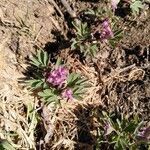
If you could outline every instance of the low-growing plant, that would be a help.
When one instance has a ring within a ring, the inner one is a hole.
[[[74,26],[76,30],[76,38],[73,38],[72,41],[71,49],[74,50],[78,50],[76,49],[81,50],[79,51],[85,55],[83,56],[89,55],[94,56],[96,54],[97,48],[97,43],[92,43],[91,38],[91,36],[92,38],[90,29],[87,24],[88,23],[81,23],[81,22],[77,25],[73,23]]]
[[[107,9],[109,8],[103,7],[98,7],[100,8],[93,9],[89,9],[85,10],[84,15],[92,15],[96,20],[99,19],[103,19],[109,16],[110,18],[112,14],[110,13],[112,13],[111,10]]]
[[[82,95],[84,92],[87,85],[87,80],[83,77],[80,76],[80,74],[72,72],[70,73],[67,67],[63,64],[62,63],[60,58],[58,58],[56,64],[52,66],[50,63],[48,53],[42,50],[39,50],[36,57],[35,55],[31,60],[30,64],[34,66],[35,68],[34,77],[26,82],[28,83],[28,84],[31,90],[35,93],[47,103],[51,103],[60,104],[60,100],[64,99],[68,100],[72,100],[74,98],[78,99],[82,99]]]
[[[98,40],[100,40],[101,43],[104,43],[105,42],[110,44],[111,47],[112,45],[113,49],[122,37],[122,30],[117,28],[116,27],[117,21],[115,20],[112,21],[114,22],[109,21],[109,19],[105,18],[107,19],[104,19],[100,25],[101,27],[95,30],[97,31],[94,33],[94,37]]]
[[[133,14],[136,15],[138,15],[140,11],[140,9],[143,9],[144,5],[143,7],[142,1],[138,0],[132,0],[130,4],[130,9],[131,9]]]
[[[132,0],[128,1],[124,0],[111,0],[112,9],[114,10],[117,9],[118,2],[119,4],[120,2],[130,4],[127,6],[129,6],[133,14],[134,15],[138,15],[140,11],[141,8],[142,10],[144,6],[141,0]]]
[[[103,147],[104,149],[105,145],[108,149],[109,148],[116,150],[125,150],[127,149],[132,150],[136,150],[144,143],[145,143],[144,147],[148,146],[148,139],[150,135],[150,127],[144,128],[144,129],[141,133],[140,130],[143,124],[143,121],[140,122],[138,117],[136,115],[134,118],[130,119],[122,115],[118,116],[115,114],[108,115],[106,112],[102,112],[103,115],[101,116],[99,121],[100,123],[100,127],[98,131],[98,135],[97,150],[98,150]],[[149,135],[144,132],[148,132],[149,130]]]
[[[76,37],[78,41],[83,41],[89,38],[90,36],[90,30],[87,23],[83,23],[81,22],[77,24],[73,23],[74,26],[77,32],[76,33]]]
[[[85,23],[79,22],[81,23],[75,24],[73,23],[74,26],[76,31],[75,32],[76,37],[72,39],[72,43],[71,48],[73,50],[80,50],[81,53],[85,56],[89,55],[93,57],[96,56],[97,53],[100,48],[100,45],[104,43],[108,43],[110,46],[114,48],[122,37],[122,30],[116,25],[118,20],[119,19],[111,14],[108,15],[112,17],[103,17],[105,16],[103,15],[99,15],[98,11],[90,10],[86,11],[85,10],[85,14],[95,15],[95,18],[98,18],[91,24]],[[106,14],[104,15],[106,16]]]

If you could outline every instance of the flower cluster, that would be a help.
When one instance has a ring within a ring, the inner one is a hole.
[[[71,89],[66,89],[62,92],[62,96],[63,98],[72,99],[73,97],[73,95],[72,97],[73,93]]]
[[[99,39],[103,42],[108,40],[108,39],[113,37],[113,33],[110,26],[108,19],[107,19],[103,20],[103,21],[101,25],[101,30],[96,30],[98,31],[94,32],[93,36],[97,39]]]
[[[113,37],[113,33],[109,24],[109,23],[108,19],[105,19],[102,23],[102,30],[100,35],[100,39],[103,41],[104,41],[112,37]]]
[[[64,67],[61,66],[49,73],[47,81],[48,82],[54,86],[59,86],[57,87],[62,88],[65,83],[67,79],[69,74],[68,70]],[[61,95],[62,95],[63,98],[71,99],[73,98],[72,94],[73,96],[73,93],[71,89],[66,89],[64,90],[63,90]]]
[[[62,87],[62,86],[65,82],[65,81],[67,78],[68,74],[68,70],[64,67],[58,67],[58,68],[54,70],[51,72],[50,73],[48,77],[47,81],[54,86],[57,86]]]

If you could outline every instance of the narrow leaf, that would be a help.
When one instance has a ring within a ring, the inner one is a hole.
[[[13,148],[13,146],[6,140],[1,140],[0,143],[0,149],[2,146],[3,149],[1,150],[5,149],[3,150],[15,150],[15,148]]]
[[[49,58],[48,57],[48,53],[46,52],[44,52],[44,65],[47,66],[48,64]]]

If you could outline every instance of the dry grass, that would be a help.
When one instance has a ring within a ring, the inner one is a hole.
[[[18,84],[17,80],[24,75],[18,73],[16,66],[11,62],[15,61],[9,57],[15,56],[13,54],[5,48],[2,49],[6,51],[1,51],[1,63],[3,66],[1,65],[1,73],[0,80],[1,84],[0,89],[0,100],[1,98],[0,105],[0,138],[3,139],[7,139],[15,148],[24,149],[31,148],[35,148],[34,138],[33,133],[34,135],[34,129],[35,125],[31,122],[28,122],[28,117],[24,110],[26,106],[30,104],[34,105],[33,101],[33,97],[29,96],[29,92],[22,89],[21,88]]]

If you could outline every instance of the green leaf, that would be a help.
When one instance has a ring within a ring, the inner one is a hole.
[[[85,91],[84,92],[84,87],[81,86],[81,87],[76,86],[73,90],[73,93],[79,95],[79,94],[83,94]]]
[[[47,83],[45,81],[43,84],[43,89],[45,89],[49,87]]]
[[[38,56],[33,56],[35,57],[31,58],[31,64],[32,64],[40,68],[41,67],[46,67],[48,64],[49,60],[48,53],[43,51],[44,50],[38,50],[37,55]]]
[[[117,117],[116,121],[120,130],[122,130],[121,123],[119,119]]]
[[[133,0],[130,6],[131,9],[134,15],[139,14],[140,9],[142,9],[144,7],[141,1],[137,0]]]
[[[114,39],[110,39],[109,42],[112,47],[115,48],[116,45],[116,41]]]
[[[40,80],[32,79],[34,80],[28,80],[26,83],[32,87],[33,87],[37,86],[35,85],[38,84]]]
[[[43,91],[38,93],[39,96],[44,97],[48,97],[53,96],[52,90],[51,89],[47,89]]]
[[[92,43],[92,45],[91,43],[87,49],[88,53],[92,55],[93,58],[96,54],[97,50],[98,49],[97,44],[93,43],[95,44]]]
[[[53,94],[53,93],[52,89],[48,89],[44,90],[45,95],[46,94],[49,95]]]
[[[79,95],[75,94],[73,94],[73,97],[78,100],[83,100],[83,97]]]
[[[48,101],[49,103],[57,101],[57,97],[55,96],[51,96],[53,97],[49,97],[49,98],[45,100]]]
[[[76,83],[76,85],[80,85],[86,82],[88,80],[84,78],[83,79],[79,79]]]
[[[13,148],[13,146],[6,140],[1,140],[0,143],[0,149],[3,150],[15,150],[15,148]]]
[[[44,55],[42,50],[38,50],[37,55],[37,57],[40,63],[43,64],[43,61]]]
[[[120,143],[122,148],[125,149],[126,149],[128,144],[127,143],[126,139],[120,138]]]
[[[40,80],[36,85],[35,88],[37,88],[42,87],[43,83],[44,82]]]
[[[44,99],[44,100],[48,102],[52,102],[56,100],[57,101],[58,100],[58,96],[55,94],[55,90],[53,89],[47,89],[43,91],[38,93],[38,95]]]
[[[48,53],[47,52],[43,52],[44,54],[44,65],[47,66],[49,61]]]
[[[81,95],[86,91],[81,91],[77,90],[79,91],[74,92],[74,95]]]
[[[79,74],[75,73],[71,73],[68,78],[67,81],[67,85],[69,86],[73,86],[77,81],[80,76]]]
[[[83,45],[81,43],[79,47],[81,52],[84,53],[82,52],[86,53],[88,52],[84,50],[87,48]],[[86,55],[86,54],[85,53],[85,55]]]
[[[32,57],[34,58],[31,58],[31,62],[30,63],[38,67],[40,66],[40,63],[36,57]]]
[[[90,29],[88,27],[87,23],[84,23],[80,22],[80,23],[76,25],[75,23],[72,23],[77,31],[76,35],[77,33],[77,38],[78,40],[76,41],[81,41],[85,40],[89,37],[90,33]]]
[[[61,65],[62,61],[60,57],[58,57],[55,65],[55,68],[59,67]]]
[[[44,92],[38,92],[38,95],[42,97],[45,97],[46,96]]]
[[[126,131],[124,132],[134,133],[134,132],[136,128],[137,124],[133,123],[135,122],[130,122],[126,128],[122,130]]]
[[[28,80],[26,83],[30,86],[32,87],[30,88],[36,89],[42,87],[43,83],[44,84],[43,80],[37,79],[32,79],[34,80]]]
[[[80,77],[80,74],[74,73],[73,74],[72,82],[76,80]]]
[[[76,39],[72,39],[71,42],[72,42],[71,46],[71,50],[73,50],[77,49],[78,45],[78,41],[77,43]]]
[[[124,150],[120,142],[120,138],[119,137],[114,147],[115,149],[116,150]]]
[[[116,38],[117,37],[121,37],[122,35],[123,30],[121,29],[114,32],[114,37]]]

